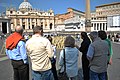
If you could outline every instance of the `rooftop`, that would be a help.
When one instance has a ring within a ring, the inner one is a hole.
[[[115,3],[105,4],[98,6],[95,7],[97,8],[107,6],[115,5],[120,4],[120,2],[113,2]]]

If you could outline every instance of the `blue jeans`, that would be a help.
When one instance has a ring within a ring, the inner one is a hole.
[[[90,80],[106,80],[106,79],[107,75],[106,77],[107,72],[99,73],[94,72],[90,70]]]
[[[53,74],[51,70],[46,70],[48,71],[32,71],[33,80],[54,80]]]

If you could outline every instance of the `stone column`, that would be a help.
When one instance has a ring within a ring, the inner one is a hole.
[[[46,28],[50,30],[50,22],[48,18],[47,20],[47,27]]]
[[[41,27],[41,19],[39,19],[39,24]]]
[[[105,24],[105,32],[107,27],[106,24],[105,22]]]
[[[100,23],[98,23],[98,32],[100,29]]]
[[[94,26],[94,22],[91,24],[93,24],[92,28],[93,26],[93,31],[95,29]]]
[[[17,25],[17,19],[14,19],[14,27],[13,25],[14,29]]]
[[[27,18],[26,21],[26,29],[29,29],[29,23]]]
[[[9,33],[9,25],[7,21],[7,33]]]
[[[30,17],[30,29],[32,29],[32,19]]]
[[[103,23],[101,23],[101,30],[103,30]]]
[[[38,17],[37,21],[37,25],[40,26],[40,19]]]
[[[24,30],[26,30],[26,23],[27,25],[26,19],[24,19],[24,23],[25,27]]]
[[[0,31],[2,31],[2,22],[0,20]]]
[[[20,19],[20,26],[22,26],[22,19]]]
[[[25,31],[27,28],[27,19],[25,19]]]
[[[54,25],[55,27],[54,23],[54,19],[52,19],[51,23],[52,21],[52,29],[54,30],[55,29]]]
[[[35,17],[34,22],[35,20],[34,26],[36,26],[36,22],[37,24],[36,19]]]
[[[90,9],[90,0],[86,0],[86,13],[85,11],[86,18],[87,20],[91,20],[91,16]]]
[[[103,23],[103,30],[105,30],[105,23]]]
[[[90,32],[91,30],[92,25],[91,24],[91,19],[90,6],[90,0],[86,0],[86,6],[85,19],[86,17],[85,22],[85,30],[86,32]]]
[[[45,29],[45,19],[43,19],[43,29]]]
[[[9,20],[8,25],[9,29],[9,33],[11,33],[11,24]]]
[[[14,30],[14,24],[11,24],[11,30]]]

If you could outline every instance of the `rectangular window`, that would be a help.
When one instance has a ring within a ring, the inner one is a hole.
[[[23,25],[23,29],[25,29],[25,25]]]
[[[30,30],[30,25],[29,28]]]
[[[97,23],[97,30],[99,30],[99,23]]]
[[[106,24],[106,31],[107,29],[107,22]]]

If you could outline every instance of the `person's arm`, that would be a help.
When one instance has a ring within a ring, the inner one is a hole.
[[[63,58],[63,50],[61,50],[59,58],[59,66],[63,67],[61,66],[63,66],[63,61],[64,63]]]
[[[17,44],[19,45],[20,53],[24,63],[26,63],[24,64],[28,63],[28,57],[26,52],[25,43],[26,42],[21,41]]]
[[[87,56],[88,60],[92,60],[94,53],[94,48],[90,45],[88,49]]]
[[[27,41],[25,45],[27,54],[30,58],[30,54],[29,50],[30,50],[28,46],[28,44],[31,44]]]
[[[112,57],[113,53],[111,41],[109,39],[109,49],[110,47],[109,51],[110,50],[109,54],[110,52],[109,59],[109,63],[111,66],[112,62]]]
[[[111,41],[109,41],[110,49],[110,57],[112,57],[113,53]]]
[[[111,66],[112,62],[112,57],[110,57],[109,63]]]
[[[11,51],[13,50],[10,50],[6,49],[6,54],[9,59],[15,59],[16,57],[17,56],[12,53],[15,53]]]
[[[109,58],[108,56],[109,60],[109,63],[111,66],[112,62],[112,57],[113,53],[111,41],[108,39],[107,39],[109,46]]]
[[[51,58],[52,58],[54,54],[53,53],[52,45],[51,44],[49,40],[47,40],[46,48],[47,54],[48,52],[48,57]]]
[[[54,55],[55,60],[56,58],[56,46],[54,46],[53,49]]]

